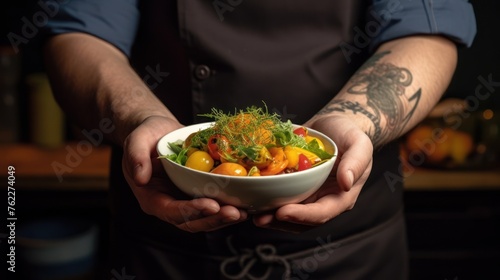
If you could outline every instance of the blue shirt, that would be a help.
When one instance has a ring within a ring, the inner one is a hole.
[[[417,1],[407,0],[374,0],[367,13],[372,16],[379,15],[372,20],[378,21],[382,29],[374,36],[370,44],[373,47],[391,39],[417,34],[437,34],[446,36],[459,44],[468,46],[472,44],[476,31],[475,17],[471,4],[466,0],[421,0]],[[55,0],[50,0],[46,2],[52,2],[59,10],[55,17],[51,18],[44,30],[49,34],[57,34],[69,32],[82,32],[91,34],[110,42],[126,54],[130,54],[139,22],[140,13],[137,0],[92,0],[82,1],[74,0],[61,3]],[[216,14],[222,19],[229,14],[230,10],[220,11]]]

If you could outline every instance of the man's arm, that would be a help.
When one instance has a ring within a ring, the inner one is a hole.
[[[320,225],[353,208],[364,184],[370,175],[374,150],[400,136],[424,118],[441,97],[450,81],[456,66],[457,56],[456,47],[454,43],[444,38],[436,36],[412,36],[384,43],[377,51],[351,78],[338,95],[310,120],[305,125],[323,132],[335,141],[339,149],[338,166],[334,174],[327,181],[320,190],[303,203],[286,205],[277,210],[274,215],[268,214],[254,217],[255,224],[261,227],[283,230],[301,231],[310,227]]]
[[[176,119],[148,88],[131,67],[126,56],[116,48],[110,44],[93,36],[81,33],[67,33],[49,38],[44,48],[46,63],[56,98],[70,118],[83,127],[98,127],[100,121],[105,118],[111,120],[116,128],[110,137],[113,142],[119,145],[123,145],[125,139],[138,125],[150,116],[162,116],[170,119],[175,123]]]
[[[435,36],[412,36],[384,43],[371,58],[355,73],[339,94],[320,111],[316,117],[322,117],[341,114],[346,115],[355,120],[363,131],[369,136],[376,148],[402,135],[425,117],[442,96],[449,84],[456,67],[457,59],[457,52],[455,44],[446,38]]]
[[[67,33],[50,38],[45,47],[46,62],[56,97],[66,113],[81,126],[89,128],[96,127],[102,119],[110,119],[115,127],[109,138],[117,144],[123,146],[124,153],[122,161],[123,174],[144,212],[154,216],[183,230],[192,232],[213,230],[243,221],[247,216],[245,212],[229,205],[219,205],[215,200],[207,198],[199,198],[191,200],[177,200],[174,194],[176,189],[170,187],[171,183],[167,178],[157,159],[156,144],[163,135],[182,126],[171,113],[154,95],[136,74],[129,64],[127,58],[115,47],[95,37],[80,33]]]

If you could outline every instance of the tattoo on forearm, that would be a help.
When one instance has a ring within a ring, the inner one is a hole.
[[[406,68],[398,67],[391,63],[378,62],[382,57],[387,55],[391,52],[387,51],[376,54],[363,65],[353,76],[350,82],[350,86],[347,91],[348,93],[366,96],[366,104],[362,104],[346,100],[334,100],[328,104],[320,113],[327,113],[335,111],[344,112],[350,111],[355,114],[360,113],[370,119],[373,124],[373,129],[369,129],[366,133],[372,140],[375,147],[397,137],[405,127],[409,120],[413,115],[420,100],[421,92],[421,88],[408,97],[405,91],[407,87],[411,85],[413,77],[410,71]]]
[[[364,115],[370,119],[374,125],[374,131],[369,130],[365,132],[370,136],[375,135],[381,135],[380,124],[380,117],[370,112],[362,106],[361,106],[359,102],[355,102],[347,100],[333,100],[324,108],[322,110],[319,114],[325,114],[337,111],[338,112],[343,112],[350,111],[355,114],[360,113]]]

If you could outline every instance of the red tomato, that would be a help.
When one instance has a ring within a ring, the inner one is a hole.
[[[210,155],[214,160],[220,160],[221,158],[221,152],[230,152],[229,141],[226,136],[218,134],[215,134],[210,137],[207,144],[207,148]]]
[[[303,154],[299,154],[298,171],[306,170],[312,167],[312,164],[310,160]]]
[[[307,130],[303,127],[300,127],[296,128],[293,132],[293,133],[302,137],[306,137],[307,135]]]

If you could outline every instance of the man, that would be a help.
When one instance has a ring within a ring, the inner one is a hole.
[[[110,186],[113,228],[111,269],[122,270],[140,279],[403,279],[407,277],[405,233],[401,199],[402,184],[396,139],[422,120],[446,89],[456,65],[456,45],[470,45],[475,33],[473,10],[467,1],[315,1],[141,1],[74,1],[58,6],[58,14],[48,23],[45,54],[56,97],[69,116],[82,127],[95,128],[103,121],[111,121],[115,128],[108,138],[115,144]],[[284,206],[270,213],[251,216],[243,210],[205,198],[192,199],[180,193],[162,171],[156,158],[155,145],[160,137],[183,126],[204,120],[197,115],[215,108],[229,112],[252,105],[261,105],[263,100],[272,111],[294,122],[319,130],[333,139],[339,147],[339,163],[331,177],[317,193],[302,203]]]

